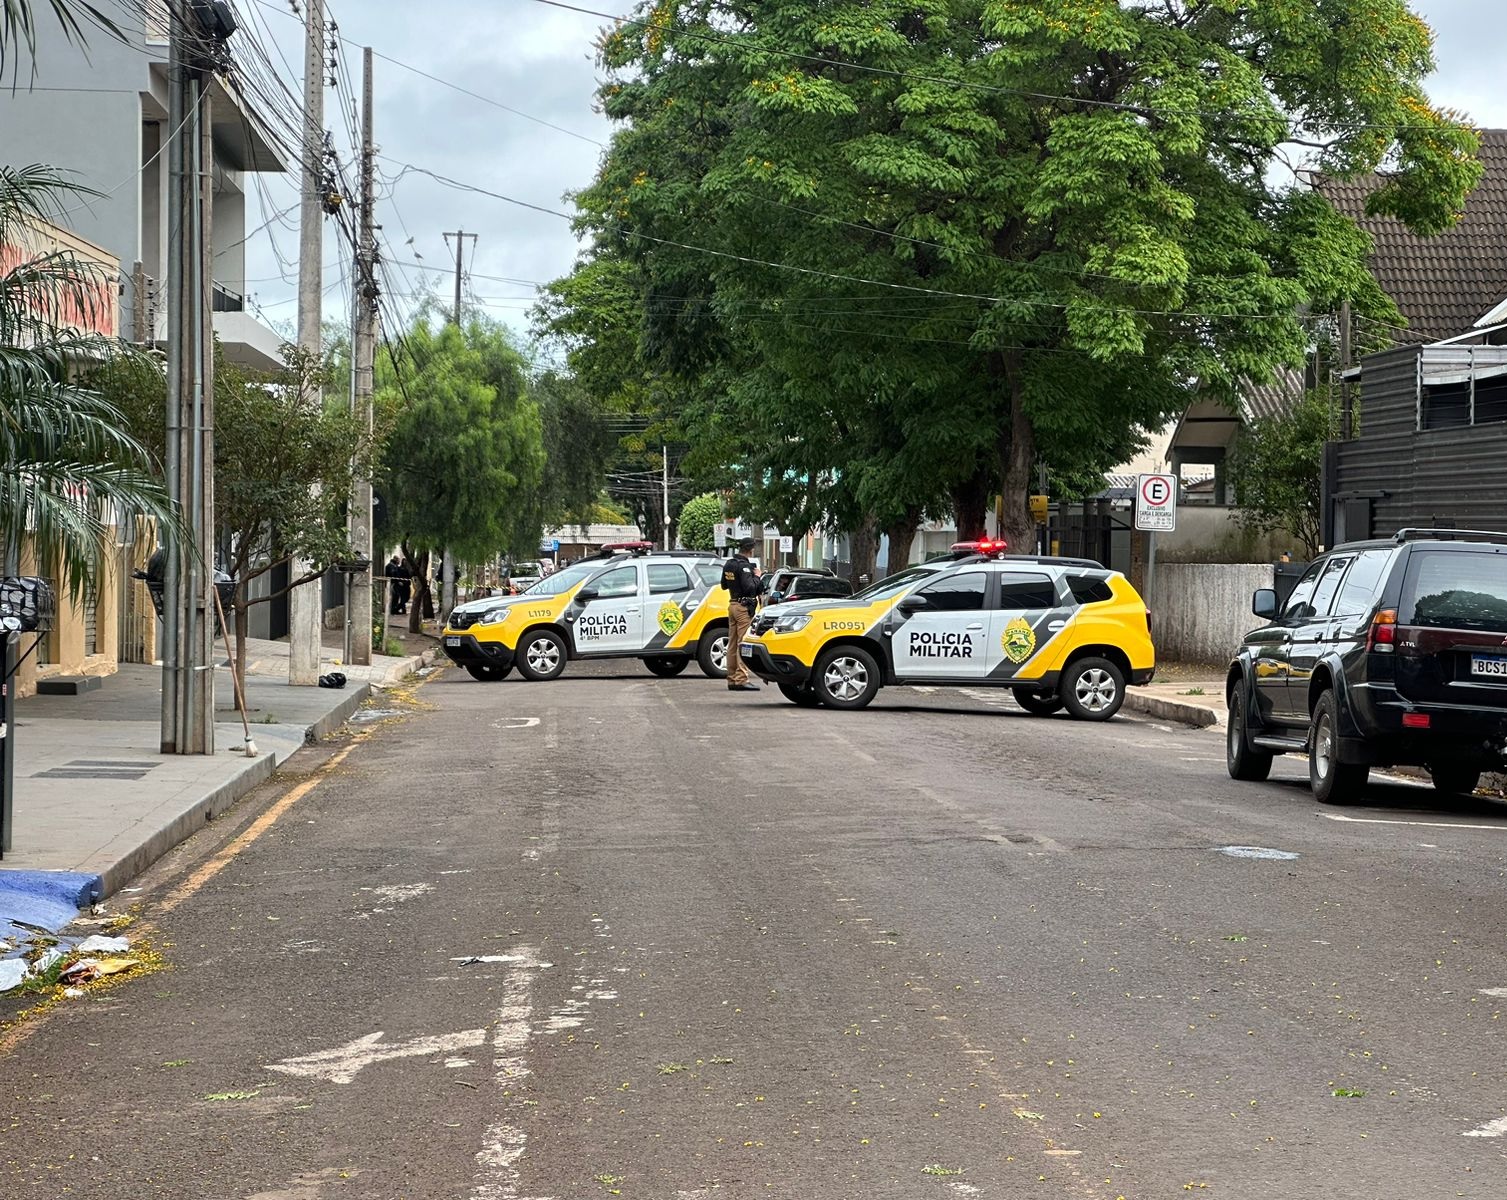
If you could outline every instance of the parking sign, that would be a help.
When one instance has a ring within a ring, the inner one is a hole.
[[[1135,530],[1155,532],[1174,532],[1176,523],[1177,477],[1169,474],[1145,474],[1138,476],[1134,524]]]

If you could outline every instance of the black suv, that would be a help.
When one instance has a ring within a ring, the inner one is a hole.
[[[779,568],[770,572],[769,588],[765,598],[768,603],[779,603],[821,597],[841,597],[851,595],[853,590],[850,582],[820,568]]]
[[[1426,766],[1437,789],[1448,794],[1473,792],[1483,770],[1502,769],[1507,751],[1507,534],[1463,530],[1403,529],[1391,540],[1345,544],[1319,557],[1302,576],[1279,613],[1276,593],[1265,589],[1255,592],[1252,612],[1271,622],[1247,635],[1229,671],[1227,765],[1232,778],[1265,780],[1276,753],[1308,752],[1312,789],[1321,802],[1344,803],[1358,798],[1372,765]]]

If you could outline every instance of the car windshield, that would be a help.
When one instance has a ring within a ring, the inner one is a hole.
[[[1403,623],[1408,625],[1460,629],[1484,629],[1507,632],[1507,555],[1493,552],[1426,552],[1415,552],[1410,564],[1403,606]]]
[[[940,568],[951,565],[947,563],[939,563],[935,565],[928,564],[910,568],[887,577],[852,595],[852,599],[857,602],[869,602],[885,599],[896,595],[924,579],[937,573]]]
[[[580,583],[600,569],[604,565],[599,559],[567,567],[539,580],[525,589],[524,594],[532,596],[554,596],[562,594]]]

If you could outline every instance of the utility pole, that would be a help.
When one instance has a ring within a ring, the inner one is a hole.
[[[667,446],[662,445],[662,481],[664,550],[668,551],[672,549],[671,542],[671,529],[669,493],[668,458]]]
[[[325,182],[324,177],[324,0],[305,0],[305,4],[304,129],[302,143],[302,191],[297,326],[297,346],[317,363],[321,355],[322,256]],[[317,683],[321,659],[322,587],[317,581],[292,588],[288,595],[289,619],[289,684],[310,686]],[[314,406],[322,402],[316,370],[307,374],[303,403]],[[290,565],[290,583],[309,573],[312,564],[296,558]]]
[[[462,229],[452,232],[445,232],[443,236],[448,244],[453,236],[456,240],[456,258],[453,320],[458,329],[462,326],[462,297],[464,249],[466,239],[470,239],[474,245],[478,238],[477,234],[468,234]],[[450,549],[446,547],[443,554],[441,573],[441,620],[455,607],[455,565]]]
[[[461,324],[463,269],[463,252],[466,239],[470,239],[474,245],[478,238],[477,234],[468,234],[461,230],[453,232],[445,232],[443,235],[448,245],[453,236],[456,240],[456,258],[453,321],[459,328]]]
[[[215,5],[202,9],[175,9],[171,15],[169,55],[169,306],[165,473],[167,486],[185,526],[187,541],[166,547],[163,600],[164,627],[160,749],[165,754],[213,754],[214,714],[213,694],[214,574],[212,243],[211,239],[213,150],[208,85],[216,51],[237,27],[228,6]]]
[[[363,52],[361,193],[353,339],[353,399],[355,416],[369,441],[373,426],[373,367],[377,305],[375,228],[374,224],[373,51],[369,46]],[[364,570],[349,576],[346,610],[347,645],[345,661],[357,665],[370,665],[372,654],[372,614],[374,554],[372,485],[370,475],[362,471],[355,480],[348,518],[351,544],[357,558],[367,562]]]

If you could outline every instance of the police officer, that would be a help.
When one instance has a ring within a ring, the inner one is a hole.
[[[731,691],[756,691],[760,688],[751,681],[741,658],[741,644],[749,629],[759,598],[768,583],[747,555],[759,544],[752,538],[742,538],[737,545],[737,553],[725,562],[721,582],[729,593],[729,638],[727,654],[727,685]]]

